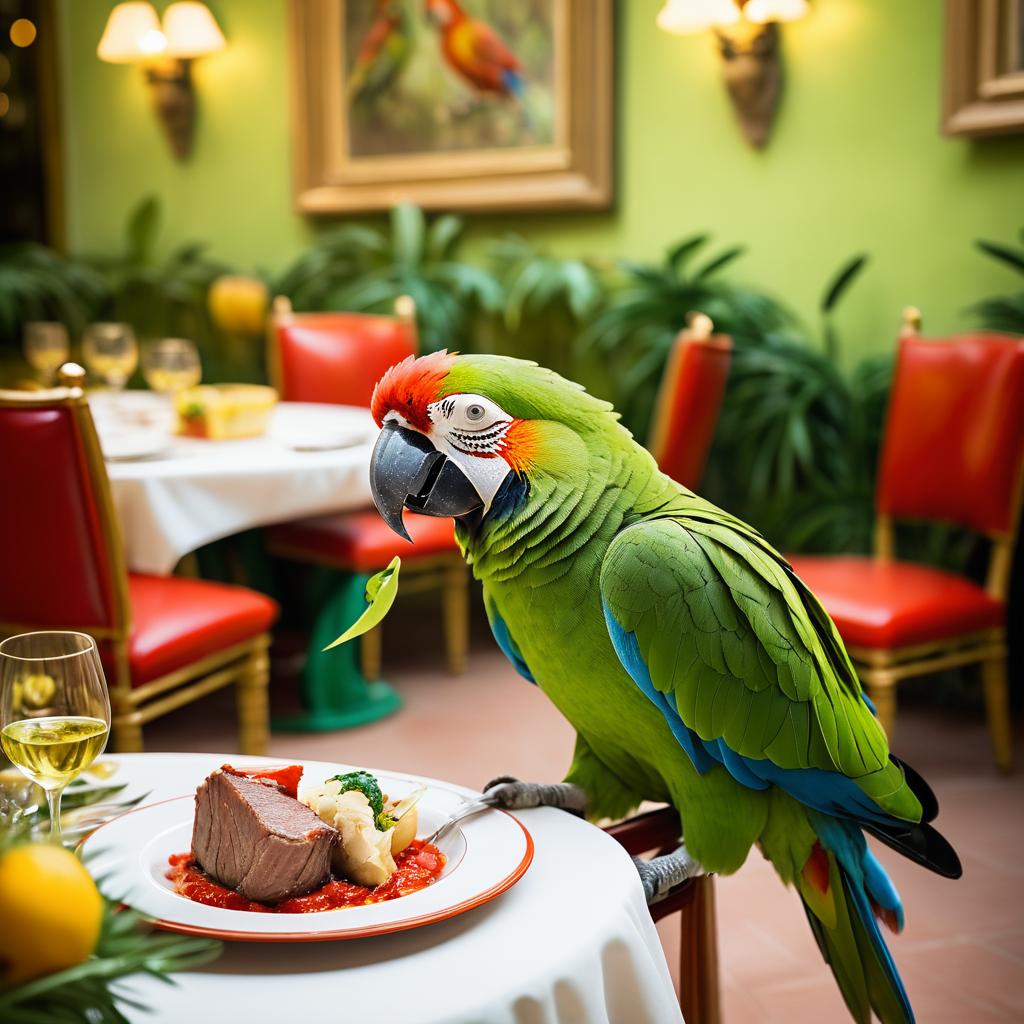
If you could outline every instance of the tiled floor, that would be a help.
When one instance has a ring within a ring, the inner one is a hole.
[[[991,1024],[1024,1020],[1024,773],[1001,779],[992,769],[983,722],[962,715],[908,710],[901,715],[896,750],[930,780],[943,806],[937,824],[957,848],[964,862],[964,877],[956,883],[944,880],[883,849],[880,854],[905,899],[907,930],[890,944],[921,1024]],[[403,617],[386,644],[386,673],[406,700],[401,712],[386,721],[345,733],[273,736],[272,752],[283,756],[332,759],[427,774],[478,787],[499,773],[537,780],[560,779],[571,755],[573,732],[541,694],[518,677],[485,637],[478,637],[468,672],[457,680],[444,675],[432,613],[420,618]],[[815,947],[795,894],[781,885],[768,864],[755,852],[740,873],[717,883],[725,1024],[817,1024],[848,1019],[834,984]],[[230,694],[222,694],[146,728],[147,750],[233,750],[236,742]],[[674,971],[679,943],[671,917],[660,926],[667,955]],[[287,702],[291,686],[278,684],[275,701]]]

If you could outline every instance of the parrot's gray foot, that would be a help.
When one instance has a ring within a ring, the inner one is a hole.
[[[648,860],[634,856],[633,861],[640,876],[646,900],[649,905],[664,899],[672,888],[685,880],[704,874],[704,868],[689,854],[683,844],[671,854],[659,856]]]
[[[585,814],[588,800],[584,790],[572,783],[543,784],[523,782],[511,777],[500,777],[488,783],[484,788],[485,794],[494,799],[497,806],[510,810],[519,810],[543,806],[555,807],[581,816]]]

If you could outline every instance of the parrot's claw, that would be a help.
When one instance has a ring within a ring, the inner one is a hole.
[[[648,906],[665,898],[673,887],[688,879],[704,874],[704,868],[689,854],[683,844],[673,853],[656,857],[649,860],[637,857],[632,858],[639,874]]]
[[[555,807],[581,816],[585,814],[588,800],[585,791],[571,783],[544,784],[524,782],[511,777],[502,776],[493,780],[484,787],[484,793],[495,801],[496,806],[509,810],[520,810],[543,806]]]

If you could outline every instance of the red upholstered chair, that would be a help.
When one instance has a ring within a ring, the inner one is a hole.
[[[272,527],[266,531],[268,547],[273,554],[310,564],[363,574],[382,570],[396,554],[402,556],[403,593],[436,588],[441,589],[448,663],[453,674],[463,671],[468,647],[468,574],[455,540],[452,520],[406,513],[405,520],[413,545],[394,535],[373,508],[365,511],[316,518]],[[306,401],[368,406],[375,383],[389,367],[418,351],[413,299],[405,295],[396,301],[394,317],[351,313],[294,313],[287,298],[277,297],[270,325],[268,362],[273,383],[284,401]],[[381,627],[361,637],[362,674],[371,681],[379,677],[381,660]]]
[[[111,693],[113,746],[120,751],[142,750],[142,724],[233,682],[237,689],[241,752],[264,754],[268,735],[268,631],[278,616],[274,601],[244,588],[188,579],[127,574],[107,476],[88,406],[79,387],[41,391],[0,393],[0,468],[4,481],[4,500],[0,502],[0,636],[45,629],[76,630],[94,635],[100,647]]]
[[[1024,432],[1024,340],[992,334],[962,335],[939,342],[908,333],[901,338],[877,484],[875,557],[792,557],[794,570],[817,595],[836,623],[887,732],[891,735],[896,709],[896,687],[902,679],[956,666],[979,663],[995,759],[1000,769],[1009,770],[1012,756],[1008,704],[1005,612],[1014,539],[1018,524]],[[929,566],[905,563],[895,559],[893,523],[900,519],[958,524],[987,536],[992,543],[986,585]]]
[[[728,336],[711,334],[713,327],[710,319],[702,314],[691,314],[689,327],[680,332],[670,353],[663,375],[654,412],[649,448],[662,471],[686,487],[696,490],[703,474],[715,429],[730,367],[732,343]]]

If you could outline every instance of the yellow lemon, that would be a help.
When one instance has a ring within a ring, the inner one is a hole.
[[[224,275],[212,283],[208,295],[208,303],[210,312],[215,324],[227,333],[258,335],[264,329],[268,300],[267,286],[258,279],[237,275]]]
[[[8,987],[76,965],[89,957],[98,941],[103,913],[103,900],[91,876],[78,858],[68,850],[48,843],[30,843],[14,847],[0,857],[0,981],[0,987]]]
[[[56,691],[56,682],[52,676],[40,673],[27,675],[22,680],[22,702],[30,708],[37,709],[46,707],[52,699]]]

